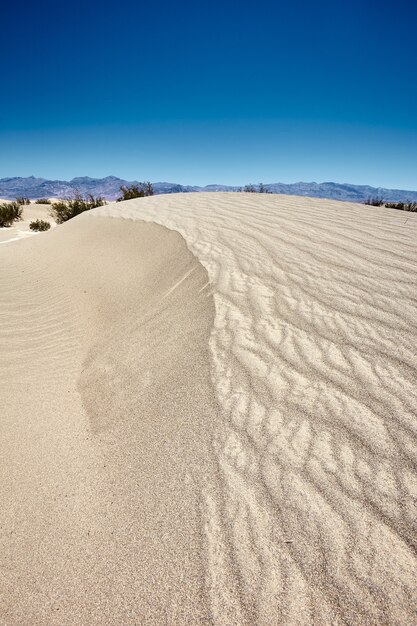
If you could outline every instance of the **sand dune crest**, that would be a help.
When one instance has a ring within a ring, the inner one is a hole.
[[[417,416],[416,370],[417,216],[413,215],[406,221],[400,212],[321,200],[243,194],[183,195],[163,199],[153,198],[99,209],[99,214],[154,220],[180,232],[207,270],[215,291],[216,316],[211,341],[214,385],[223,408],[223,421],[213,438],[213,453],[219,468],[217,482],[206,495],[206,535],[210,566],[207,573],[213,620],[218,623],[375,623],[407,624],[414,619],[416,574],[415,545],[416,442]]]

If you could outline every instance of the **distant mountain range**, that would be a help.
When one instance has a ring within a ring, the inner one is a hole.
[[[120,194],[120,185],[127,185],[138,181],[128,181],[112,176],[103,178],[77,177],[69,181],[51,180],[32,177],[16,177],[0,179],[0,198],[12,199],[21,195],[32,199],[56,197],[61,198],[71,197],[77,191],[86,194],[100,195],[109,200],[115,200]],[[380,198],[386,201],[404,201],[413,202],[417,201],[417,191],[378,188],[365,185],[342,184],[331,182],[317,183],[313,182],[309,183],[300,182],[291,184],[275,183],[265,185],[266,189],[272,193],[324,198],[356,202],[362,202],[369,198]],[[162,182],[157,182],[153,184],[155,194],[168,194],[182,192],[206,192],[227,191],[232,192],[241,191],[242,187],[222,185],[191,186]]]

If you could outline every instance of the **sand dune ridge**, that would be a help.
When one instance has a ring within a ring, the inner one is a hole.
[[[416,378],[416,317],[417,219],[386,210],[319,200],[242,194],[182,195],[163,200],[154,198],[118,204],[98,210],[98,214],[156,221],[180,232],[209,273],[214,290],[216,314],[211,340],[214,385],[223,409],[222,427],[214,433],[212,449],[218,468],[217,482],[206,489],[206,536],[210,567],[207,574],[213,620],[220,623],[271,623],[271,615],[277,615],[277,623],[408,623],[414,611],[415,558]]]

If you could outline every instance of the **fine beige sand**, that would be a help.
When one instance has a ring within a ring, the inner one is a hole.
[[[271,195],[212,193],[150,197],[101,207],[37,237],[0,245],[0,504],[0,623],[5,625],[136,624],[302,625],[307,624],[414,624],[416,616],[417,296],[417,214],[324,200]]]

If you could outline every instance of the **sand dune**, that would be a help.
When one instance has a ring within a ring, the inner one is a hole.
[[[304,198],[251,194],[175,194],[108,205],[81,216],[43,236],[0,246],[0,304],[1,328],[0,393],[3,412],[0,463],[4,477],[0,488],[2,545],[0,555],[3,624],[411,624],[416,618],[416,472],[417,216],[387,209]]]

